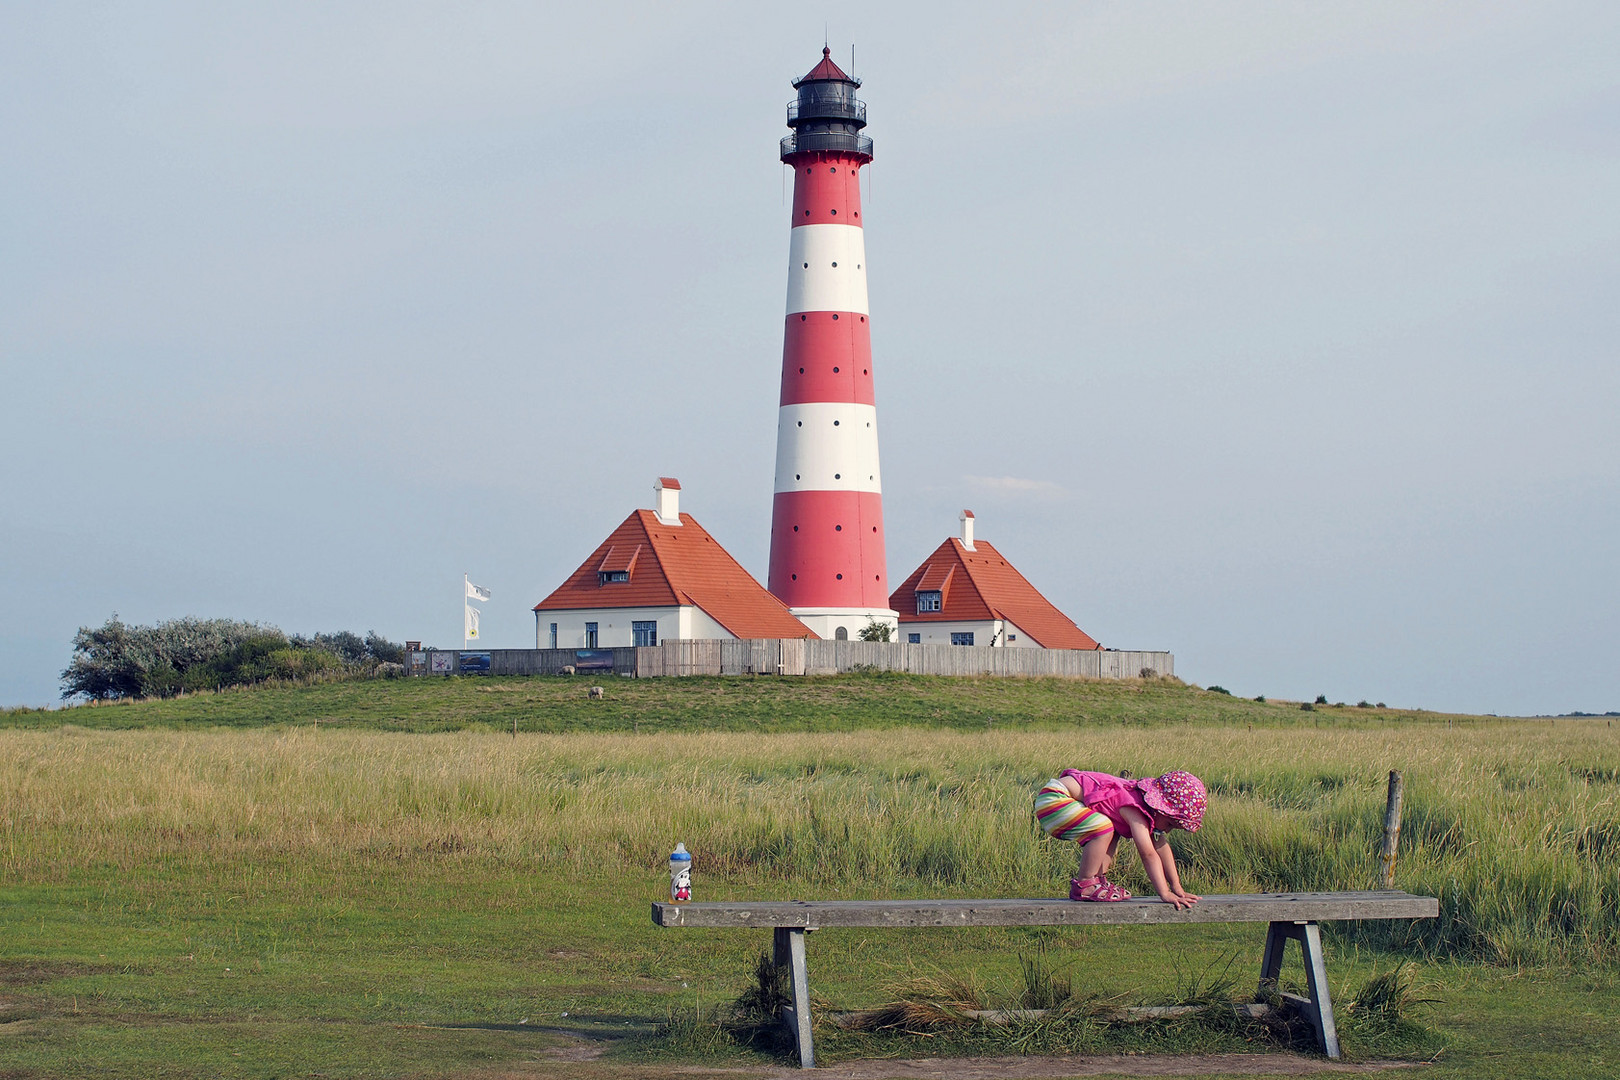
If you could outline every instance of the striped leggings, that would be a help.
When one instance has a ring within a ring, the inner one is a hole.
[[[1092,810],[1071,796],[1061,781],[1055,778],[1042,787],[1035,795],[1034,804],[1035,815],[1041,828],[1055,839],[1085,844],[1096,838],[1106,836],[1113,831],[1113,825],[1103,814]]]

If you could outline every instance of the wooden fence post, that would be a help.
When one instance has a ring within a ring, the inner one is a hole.
[[[1388,779],[1388,792],[1381,854],[1382,884],[1385,889],[1393,888],[1397,849],[1400,831],[1403,795],[1403,779],[1399,770],[1391,770]]]

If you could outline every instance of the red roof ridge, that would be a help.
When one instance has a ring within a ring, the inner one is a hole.
[[[674,578],[660,551],[657,537],[653,534],[651,526],[664,524],[657,517],[656,510],[639,509],[635,512],[646,532],[653,559],[657,562],[660,572],[678,602],[683,605],[692,605],[691,598]],[[691,520],[690,515],[680,513],[677,518]],[[685,522],[680,526],[664,526],[668,528],[684,527]],[[647,521],[650,515],[652,522]],[[671,539],[676,539],[672,534]]]

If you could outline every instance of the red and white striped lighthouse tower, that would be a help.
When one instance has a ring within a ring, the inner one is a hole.
[[[889,609],[859,170],[872,160],[872,140],[863,134],[866,106],[854,96],[860,83],[833,63],[826,47],[821,62],[794,84],[798,98],[788,106],[788,125],[795,130],[781,141],[781,159],[795,174],[768,589],[822,638],[855,637],[873,619],[897,628],[897,613]]]

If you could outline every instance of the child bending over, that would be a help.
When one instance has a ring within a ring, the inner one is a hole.
[[[1072,840],[1081,845],[1079,877],[1071,880],[1071,901],[1116,902],[1132,898],[1129,892],[1104,877],[1113,863],[1121,834],[1133,840],[1144,868],[1160,899],[1182,910],[1198,902],[1200,897],[1183,891],[1171,849],[1163,834],[1173,827],[1195,832],[1200,826],[1207,801],[1204,785],[1192,774],[1177,770],[1152,779],[1128,780],[1105,773],[1067,769],[1036,792],[1035,814],[1042,829],[1058,840]]]

